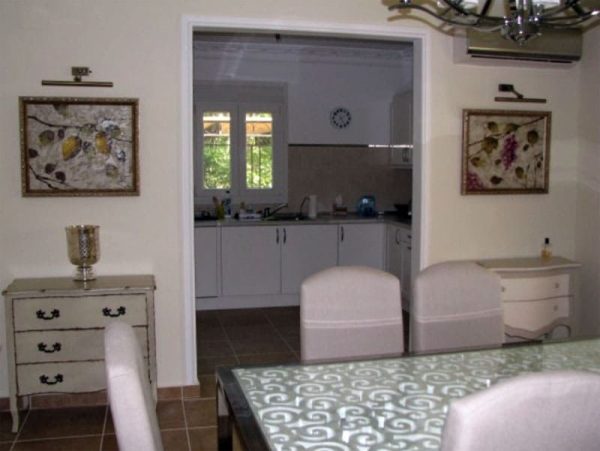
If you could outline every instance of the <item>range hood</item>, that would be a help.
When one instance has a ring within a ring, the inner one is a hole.
[[[471,58],[486,58],[561,63],[570,63],[580,60],[582,52],[582,32],[578,29],[550,30],[543,30],[542,35],[529,41],[524,45],[519,45],[502,37],[499,33],[488,33],[469,29],[466,35],[466,53]]]

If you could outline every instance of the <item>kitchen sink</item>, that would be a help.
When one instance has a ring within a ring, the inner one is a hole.
[[[283,213],[276,213],[264,219],[264,220],[269,221],[294,221],[307,220],[308,218],[307,216],[302,214],[298,212],[285,212]]]

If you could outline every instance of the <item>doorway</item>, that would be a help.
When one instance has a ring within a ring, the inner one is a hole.
[[[321,25],[317,28],[291,22],[282,26],[275,27],[262,23],[218,23],[191,18],[184,19],[182,39],[183,57],[182,105],[182,135],[183,141],[182,168],[182,196],[184,203],[182,207],[182,217],[184,260],[184,293],[187,307],[185,339],[186,343],[186,373],[190,381],[196,380],[196,335],[193,269],[193,204],[192,137],[192,107],[191,94],[193,90],[193,56],[192,51],[194,31],[215,32],[231,30],[242,31],[268,30],[272,33],[289,33],[305,35],[367,40],[408,41],[412,42],[414,49],[414,113],[415,121],[413,130],[415,148],[412,185],[413,207],[413,234],[414,246],[419,252],[413,252],[413,268],[419,269],[422,265],[421,255],[425,255],[426,244],[422,232],[425,222],[424,194],[423,171],[423,148],[425,99],[422,80],[427,78],[424,50],[427,45],[427,37],[424,32],[394,29],[387,27],[365,29],[355,34],[349,34],[337,25]]]

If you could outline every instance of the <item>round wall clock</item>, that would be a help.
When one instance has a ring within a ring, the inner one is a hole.
[[[335,128],[342,129],[347,127],[350,125],[352,117],[350,112],[347,108],[343,107],[337,107],[332,110],[330,114],[330,121],[331,125]]]

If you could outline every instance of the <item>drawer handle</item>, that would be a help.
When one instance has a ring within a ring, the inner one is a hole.
[[[38,349],[40,352],[49,353],[61,352],[61,344],[57,342],[52,345],[51,349],[48,349],[48,345],[45,343],[41,342],[39,343],[38,344]]]
[[[60,317],[60,311],[57,309],[53,309],[48,316],[47,314],[46,316],[46,312],[42,310],[37,310],[36,315],[38,319],[47,320],[52,320]]]
[[[115,313],[114,314],[112,309],[107,307],[103,308],[102,312],[105,317],[117,317],[122,316],[126,314],[126,308],[123,306],[121,306],[117,308]]]
[[[555,288],[558,289],[560,288],[560,283],[555,283]]]
[[[50,380],[48,376],[44,375],[40,376],[39,379],[41,384],[50,385],[55,385],[63,382],[63,375],[61,374],[56,374],[56,375],[52,381]]]

